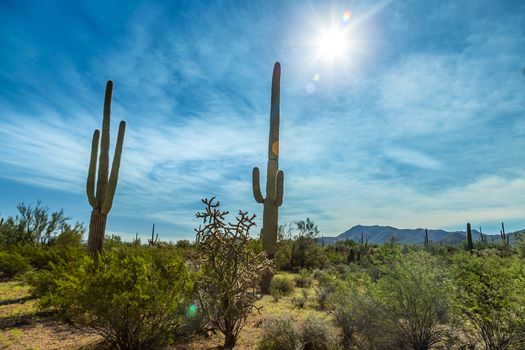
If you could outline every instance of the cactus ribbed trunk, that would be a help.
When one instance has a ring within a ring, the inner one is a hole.
[[[266,183],[266,197],[262,196],[260,186],[259,169],[255,167],[252,174],[253,188],[254,197],[257,202],[263,204],[263,223],[261,231],[261,240],[265,251],[268,258],[273,260],[275,256],[277,242],[278,222],[278,209],[283,200],[284,184],[284,173],[279,168],[278,162],[279,152],[280,99],[280,80],[281,70],[280,63],[276,62],[274,66],[272,78],[270,117],[270,124],[268,148],[268,157]],[[263,277],[261,287],[262,293],[268,293],[269,283],[272,277],[271,272],[267,272]]]
[[[88,251],[89,255],[94,256],[97,252],[101,252],[105,233],[106,222],[107,220],[107,215],[100,214],[97,210],[92,210],[91,215],[89,231],[90,233],[88,240]]]
[[[111,103],[113,88],[113,81],[108,81],[106,85],[103,113],[103,119],[102,134],[98,129],[94,131],[93,135],[90,161],[86,186],[86,191],[89,203],[93,209],[91,215],[88,240],[88,252],[92,257],[97,253],[101,253],[105,232],[107,216],[112,206],[117,184],[126,125],[124,121],[120,121],[116,145],[110,174],[109,170],[110,128]],[[96,179],[97,171],[97,156],[99,157],[98,162],[98,179]],[[100,144],[100,155],[99,152],[99,142]]]

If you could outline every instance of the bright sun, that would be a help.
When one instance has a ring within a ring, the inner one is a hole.
[[[332,29],[322,33],[318,41],[319,53],[321,57],[327,60],[332,60],[343,56],[347,48],[347,43],[345,35],[345,32]]]

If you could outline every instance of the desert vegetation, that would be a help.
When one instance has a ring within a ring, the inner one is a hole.
[[[311,220],[301,220],[281,230],[274,262],[268,260],[260,241],[252,238],[253,216],[241,211],[232,223],[227,223],[227,212],[221,210],[217,200],[203,200],[203,210],[196,215],[203,225],[197,228],[197,242],[163,242],[160,238],[156,243],[122,242],[121,238],[108,236],[101,253],[91,257],[81,237],[86,232],[82,224],[72,224],[62,211],[50,213],[43,204],[18,206],[19,215],[5,219],[0,229],[0,270],[2,274],[0,311],[1,343],[5,347],[39,346],[28,338],[35,323],[44,324],[49,333],[62,328],[61,336],[85,348],[145,349],[163,347],[178,349],[223,348],[284,349],[522,349],[525,345],[525,241],[519,240],[514,246],[502,241],[493,244],[477,241],[470,250],[468,242],[456,245],[401,245],[393,241],[381,245],[348,241],[322,246],[318,242],[319,231]],[[273,271],[268,294],[260,294],[260,283],[267,270]],[[58,341],[48,348],[60,348]]]
[[[125,126],[121,121],[112,169],[109,175],[109,131],[112,82],[108,82],[105,95],[102,140],[97,129],[94,134],[86,188],[92,212],[87,243],[81,239],[87,233],[82,223],[73,224],[63,211],[51,212],[39,202],[35,205],[18,204],[18,215],[0,220],[0,346],[8,348],[34,348],[40,346],[37,332],[48,337],[61,328],[60,340],[45,344],[42,348],[61,348],[63,339],[69,340],[66,347],[133,349],[169,348],[176,349],[259,349],[264,350],[397,349],[401,350],[454,349],[516,350],[525,348],[525,240],[516,233],[512,244],[502,225],[501,240],[489,242],[482,233],[476,242],[469,222],[464,241],[456,244],[433,243],[425,229],[424,244],[400,244],[395,236],[383,244],[371,244],[363,234],[358,242],[348,239],[326,244],[316,223],[308,218],[279,227],[278,210],[284,200],[284,174],[278,167],[279,130],[280,66],[277,62],[273,70],[266,196],[261,195],[258,167],[253,169],[253,191],[256,202],[264,204],[261,234],[253,233],[256,215],[240,210],[233,221],[214,197],[202,200],[203,208],[196,213],[195,241],[165,242],[152,230],[151,238],[143,244],[139,238],[125,243],[118,235],[105,235],[105,224],[116,193]]]

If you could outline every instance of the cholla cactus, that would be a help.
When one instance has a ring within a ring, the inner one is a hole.
[[[258,167],[254,167],[252,174],[253,188],[254,199],[259,203],[264,204],[263,215],[263,225],[261,231],[261,237],[264,249],[269,258],[273,258],[276,250],[278,223],[278,209],[281,205],[283,200],[284,174],[282,170],[278,170],[279,142],[279,133],[280,113],[279,109],[280,97],[280,79],[281,69],[280,64],[278,61],[274,66],[272,80],[270,122],[270,126],[268,150],[268,159],[266,185],[266,197],[262,196],[260,185],[260,176]]]
[[[111,209],[116,189],[123,145],[126,123],[121,121],[119,127],[116,146],[110,174],[108,174],[109,170],[110,126],[111,102],[113,87],[113,82],[109,80],[106,86],[103,114],[102,136],[100,140],[100,132],[97,128],[93,134],[91,154],[86,190],[89,203],[93,208],[90,221],[88,243],[88,252],[91,256],[101,252],[104,238],[107,215]],[[99,144],[100,141],[100,153],[98,161],[98,176],[95,193],[95,180],[97,169],[97,159]]]

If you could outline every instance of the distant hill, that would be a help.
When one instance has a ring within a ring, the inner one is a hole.
[[[320,244],[322,240],[326,244],[330,244],[339,241],[350,239],[356,242],[360,242],[362,238],[370,243],[382,244],[390,240],[392,236],[396,237],[398,243],[417,244],[423,244],[425,239],[425,228],[409,229],[400,229],[388,226],[367,226],[357,225],[342,233],[336,237],[323,237],[318,240]],[[434,230],[428,229],[429,238],[432,242],[437,243],[442,242],[448,244],[457,244],[466,239],[466,231],[457,231],[451,232],[443,230]],[[496,242],[500,240],[500,235],[482,235],[487,238],[488,243],[492,241]],[[472,230],[473,240],[480,240],[480,234],[478,230]],[[514,234],[520,234],[525,233],[525,230],[509,233],[512,244],[514,240]]]

